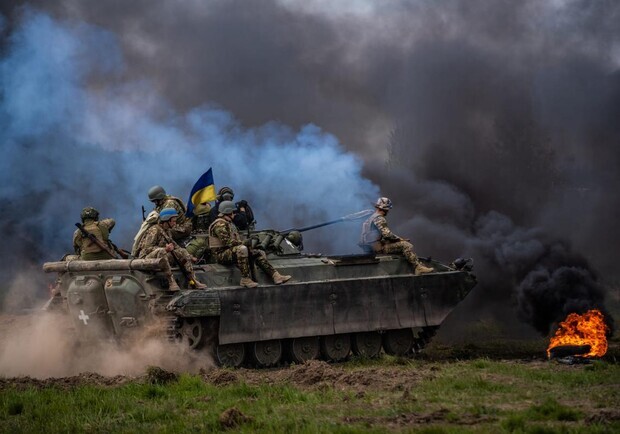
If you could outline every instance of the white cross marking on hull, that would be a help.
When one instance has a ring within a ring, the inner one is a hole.
[[[86,326],[87,324],[87,320],[90,318],[89,315],[85,314],[84,310],[80,310],[80,316],[79,314],[78,318],[83,321]]]

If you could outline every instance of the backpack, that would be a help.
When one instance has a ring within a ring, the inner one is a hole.
[[[134,242],[133,244],[131,253],[132,257],[137,258],[140,252],[138,250],[140,242],[148,229],[158,222],[159,214],[157,211],[153,210],[148,214],[147,218],[143,221],[141,226],[138,232],[134,238]]]

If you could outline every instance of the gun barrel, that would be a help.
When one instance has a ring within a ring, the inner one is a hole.
[[[300,228],[291,228],[280,232],[285,235],[293,231],[303,232],[314,229],[346,221],[352,221],[361,219],[370,215],[375,211],[372,210],[364,210],[358,212],[341,217],[337,219],[313,225]]]
[[[281,233],[286,234],[287,234],[293,231],[303,232],[321,227],[334,224],[339,222],[344,221],[342,217],[338,219],[334,220],[317,224],[300,228],[291,228],[281,232]]]

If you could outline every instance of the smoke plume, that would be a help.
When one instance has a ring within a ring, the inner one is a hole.
[[[139,223],[138,210],[150,185],[159,184],[184,200],[195,178],[212,165],[217,185],[229,184],[258,211],[259,227],[287,227],[322,221],[364,208],[381,192],[396,203],[389,221],[395,232],[413,239],[417,253],[449,260],[459,255],[474,256],[480,284],[473,295],[483,303],[516,304],[521,316],[543,333],[568,310],[603,305],[603,285],[618,279],[616,264],[620,235],[616,229],[620,200],[614,189],[619,182],[620,144],[620,5],[610,1],[438,1],[355,2],[345,6],[337,2],[284,0],[184,2],[131,1],[123,2],[63,0],[58,2],[28,2],[40,9],[4,8],[1,72],[3,93],[0,115],[3,152],[0,196],[6,205],[0,212],[6,232],[2,248],[6,276],[19,265],[54,258],[70,248],[71,226],[83,206],[92,205],[119,221],[112,237],[125,246]],[[354,226],[313,232],[304,243],[312,248],[343,253],[354,251]]]
[[[61,22],[35,11],[25,10],[0,62],[3,96],[1,110],[3,127],[0,136],[4,146],[0,169],[2,178],[1,197],[11,207],[2,209],[0,218],[10,229],[2,246],[2,257],[10,258],[6,273],[25,260],[31,262],[57,258],[71,249],[72,222],[78,220],[82,206],[96,206],[104,217],[115,217],[119,223],[112,234],[119,244],[128,246],[140,223],[140,205],[147,203],[146,192],[153,184],[161,184],[171,193],[186,199],[193,183],[209,167],[213,167],[217,185],[232,185],[240,198],[247,197],[255,206],[260,227],[280,228],[329,219],[367,208],[379,191],[374,184],[361,176],[361,159],[343,149],[335,137],[310,123],[295,130],[275,121],[258,127],[244,128],[229,111],[205,104],[185,112],[177,111],[158,95],[152,83],[123,79],[125,66],[115,36],[108,31],[83,23]],[[358,227],[347,226],[342,230],[323,236],[319,242],[336,250],[358,238]],[[336,200],[325,200],[336,195],[336,189],[347,193]]]

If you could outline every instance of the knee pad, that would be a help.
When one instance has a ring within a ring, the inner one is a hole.
[[[243,245],[239,245],[234,248],[234,252],[238,258],[248,258],[249,256],[249,252],[247,247]]]

